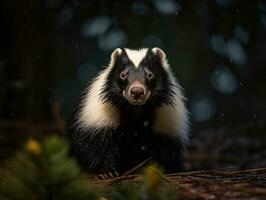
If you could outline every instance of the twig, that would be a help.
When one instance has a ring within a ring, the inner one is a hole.
[[[122,176],[126,176],[131,174],[139,169],[149,162],[151,159],[151,157],[148,158],[137,165],[128,171],[123,174],[122,175]]]

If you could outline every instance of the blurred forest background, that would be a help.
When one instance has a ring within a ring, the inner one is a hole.
[[[111,51],[117,47],[137,48],[159,46],[166,52],[170,63],[182,86],[188,99],[187,103],[191,116],[191,144],[186,155],[187,170],[223,168],[231,167],[240,169],[266,166],[266,29],[266,2],[262,0],[197,0],[193,1],[177,0],[110,1],[104,0],[1,0],[0,5],[0,162],[4,161],[28,136],[40,137],[50,134],[65,134],[65,125],[71,114],[78,96],[86,85],[109,60]]]

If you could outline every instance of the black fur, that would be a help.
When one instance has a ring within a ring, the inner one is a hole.
[[[159,57],[155,55],[149,50],[144,60],[140,64],[138,74],[142,79],[145,67],[152,71],[155,77],[152,81],[144,80],[146,86],[151,91],[151,95],[147,102],[143,105],[134,106],[128,103],[123,96],[121,91],[129,84],[128,81],[121,81],[119,77],[119,72],[126,67],[133,68],[133,64],[128,59],[125,52],[116,59],[115,66],[108,76],[106,84],[102,91],[102,97],[104,101],[110,102],[119,109],[121,118],[120,125],[116,128],[99,128],[95,129],[91,127],[84,130],[79,129],[77,124],[73,123],[70,130],[70,136],[72,144],[72,149],[82,166],[90,172],[97,173],[102,173],[117,170],[120,174],[132,168],[142,161],[151,156],[152,161],[158,163],[167,172],[175,172],[183,169],[182,162],[182,157],[183,145],[180,139],[175,137],[171,137],[162,133],[155,132],[153,128],[155,109],[163,103],[167,104],[171,106],[173,100],[174,91],[166,71],[162,68]]]

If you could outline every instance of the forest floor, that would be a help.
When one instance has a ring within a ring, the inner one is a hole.
[[[266,168],[262,168],[260,169],[256,169],[237,171],[220,170],[200,171],[189,172],[170,174],[163,177],[164,181],[174,187],[177,195],[177,199],[181,199],[184,200],[188,199],[207,200],[215,199],[224,200],[234,200],[238,199],[245,200],[266,200]],[[105,184],[110,185],[120,183],[124,181],[129,181],[137,183],[143,181],[144,177],[140,175],[129,175],[127,176],[122,176],[111,179],[97,181],[96,183],[101,184]]]

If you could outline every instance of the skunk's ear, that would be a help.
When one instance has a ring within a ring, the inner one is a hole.
[[[111,57],[111,65],[115,63],[119,55],[120,56],[121,55],[123,51],[121,50],[123,49],[117,48],[112,52]]]
[[[158,56],[162,64],[166,59],[166,55],[163,50],[157,47],[154,47],[152,50],[153,53]]]

